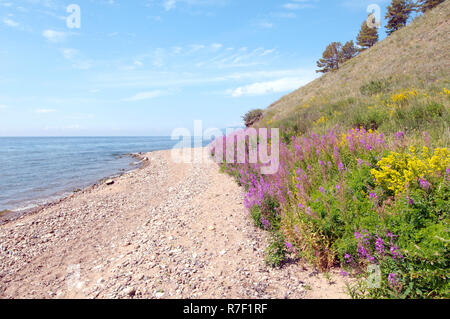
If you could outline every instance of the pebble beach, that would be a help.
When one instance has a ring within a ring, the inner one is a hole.
[[[304,262],[294,257],[280,268],[272,268],[266,265],[264,259],[269,234],[254,226],[243,205],[243,191],[230,176],[220,172],[218,165],[207,156],[205,149],[196,149],[202,152],[203,160],[197,163],[177,163],[171,159],[171,151],[158,151],[142,154],[143,166],[138,169],[87,188],[0,226],[0,298],[99,298],[103,299],[116,298],[278,298],[347,298],[345,280],[337,269],[324,276]]]

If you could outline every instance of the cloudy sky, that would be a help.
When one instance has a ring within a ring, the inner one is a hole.
[[[384,14],[388,0],[131,0],[0,0],[0,132],[0,136],[111,135],[169,135],[174,128],[181,127],[191,128],[194,120],[202,120],[204,127],[223,127],[241,125],[241,116],[250,109],[266,107],[285,94],[316,78],[315,63],[329,42],[353,40],[366,16],[368,4],[379,3]],[[75,19],[67,19],[72,13],[66,10],[72,3],[80,8],[80,27]]]

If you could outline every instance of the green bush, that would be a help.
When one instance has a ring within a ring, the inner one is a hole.
[[[362,95],[369,96],[378,94],[388,92],[390,87],[390,80],[386,79],[381,79],[383,80],[373,80],[366,84],[360,87],[360,91]]]

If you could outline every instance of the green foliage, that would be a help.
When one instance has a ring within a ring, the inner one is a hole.
[[[250,213],[250,215],[252,219],[253,220],[256,227],[261,228],[263,227],[261,220],[261,213],[260,208],[256,205],[255,205],[251,208]]]
[[[323,53],[322,57],[317,63],[318,68],[317,73],[325,73],[339,69],[340,64],[342,60],[342,52],[341,54],[342,44],[339,42],[333,42],[328,45],[326,49]]]
[[[342,63],[347,61],[351,59],[357,55],[358,54],[358,50],[354,44],[353,40],[346,42],[342,48],[341,53],[341,59]]]
[[[367,49],[371,47],[376,43],[378,42],[378,32],[377,28],[370,27],[367,25],[367,21],[364,21],[361,26],[361,29],[357,37],[357,45],[363,50]],[[374,22],[375,21],[375,17],[371,15],[370,14],[368,19],[372,18]]]
[[[418,5],[420,11],[425,12],[432,9],[441,3],[442,3],[446,0],[419,0]]]
[[[279,267],[286,258],[286,246],[283,237],[280,233],[276,232],[272,233],[272,234],[270,243],[266,249],[266,262],[269,266],[274,267]]]
[[[368,130],[370,129],[375,130],[379,128],[383,123],[385,121],[389,118],[387,110],[380,108],[372,108],[370,109],[359,109],[355,111],[352,115],[352,126],[357,128],[359,127],[363,127]]]
[[[387,26],[386,24],[387,34],[389,35],[406,25],[410,15],[413,10],[413,5],[411,0],[392,0],[391,5],[387,7],[387,12],[385,17],[387,20]]]
[[[379,80],[373,80],[366,84],[360,87],[360,91],[362,95],[368,96],[377,95],[375,94],[385,93],[389,91],[390,85],[390,80],[386,79],[383,79]]]

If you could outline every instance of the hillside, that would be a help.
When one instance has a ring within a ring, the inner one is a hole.
[[[450,54],[450,1],[446,1],[388,38],[344,64],[338,71],[327,74],[281,99],[269,107],[255,126],[280,128],[282,141],[277,154],[278,171],[268,175],[261,172],[261,163],[249,163],[249,159],[222,164],[223,170],[233,176],[245,190],[244,203],[256,226],[272,233],[272,240],[266,251],[266,262],[276,267],[294,256],[311,263],[324,272],[338,266],[344,269],[341,274],[355,278],[355,283],[349,286],[348,293],[355,298],[449,298],[450,218],[448,204],[450,197],[450,92],[449,88]],[[224,141],[213,145],[213,154],[229,141],[234,141],[234,136],[228,136]],[[248,148],[257,142],[264,148],[268,142],[260,136],[248,142]],[[239,139],[246,135],[246,131],[237,133]]]
[[[282,98],[271,105],[265,112],[264,120],[291,126],[296,123],[300,126],[309,126],[305,120],[312,122],[320,118],[321,114],[309,114],[305,117],[301,108],[307,103],[311,104],[311,99],[320,100],[317,104],[336,103],[342,102],[344,99],[353,98],[348,104],[354,104],[361,99],[367,98],[361,93],[360,88],[374,80],[386,83],[390,93],[406,88],[425,89],[432,87],[444,88],[449,86],[450,58],[450,1],[447,1],[424,15],[417,18],[406,27],[399,30],[384,40],[345,63],[338,71],[328,73]]]

